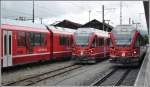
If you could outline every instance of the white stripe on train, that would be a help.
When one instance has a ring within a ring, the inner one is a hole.
[[[20,55],[12,56],[15,57],[21,57],[30,56],[43,55],[50,54],[50,52],[46,52],[48,53],[40,53],[32,54]],[[54,54],[63,53],[72,52],[70,51],[56,51],[58,52],[53,52]]]

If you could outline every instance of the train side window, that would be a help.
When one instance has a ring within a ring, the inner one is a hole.
[[[102,41],[101,46],[105,45],[104,44],[104,38],[102,38]]]
[[[17,46],[25,46],[26,45],[25,41],[26,37],[25,32],[18,32],[17,35]]]
[[[99,41],[98,44],[100,48],[101,40],[101,39],[99,37]]]
[[[45,34],[41,34],[41,46],[47,45],[47,41],[46,38],[45,40],[46,36]]]
[[[109,41],[108,45],[109,47],[113,47],[112,40],[110,38]]]
[[[35,36],[33,32],[31,32],[30,35],[30,45],[33,46],[34,46],[34,36]]]
[[[97,47],[96,46],[96,38],[94,38],[92,45],[93,48]]]
[[[102,39],[99,39],[99,46],[103,46],[104,44],[104,38],[100,38]]]
[[[45,40],[45,36],[47,35],[40,33],[35,33],[31,32],[30,35],[30,45],[33,46],[43,46],[47,44],[47,40]]]
[[[96,46],[99,47],[99,38],[96,38]]]
[[[145,39],[141,37],[140,38],[140,45],[143,46],[145,45]]]
[[[67,46],[68,44],[68,38],[66,37],[64,37],[64,44],[63,45]]]
[[[107,40],[107,45],[109,46],[110,45],[110,41],[112,40],[108,39]]]
[[[60,45],[64,45],[65,39],[63,35],[60,35],[59,38],[59,43]]]
[[[140,39],[141,38],[137,37],[134,47],[139,47],[140,45]]]
[[[70,46],[73,47],[74,47],[74,41],[72,37],[71,36],[70,42]]]
[[[65,35],[60,35],[59,38],[59,44],[61,45],[68,46],[69,48],[70,44],[70,38],[63,36]]]
[[[35,35],[34,38],[34,45],[36,46],[40,46],[41,44],[41,35],[42,34],[38,33],[33,34]]]
[[[67,44],[69,48],[70,46],[70,41],[71,41],[69,37],[67,37]]]
[[[64,45],[68,46],[69,48],[69,38],[68,37],[64,37]]]
[[[25,43],[26,47],[29,47],[30,43],[29,42],[30,38],[28,37],[30,37],[30,33],[29,32],[25,32]]]
[[[61,46],[63,42],[62,38],[63,39],[61,35],[59,37],[59,43]]]

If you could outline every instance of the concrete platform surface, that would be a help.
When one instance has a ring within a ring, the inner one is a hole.
[[[146,54],[141,67],[139,72],[135,83],[134,86],[139,86],[142,87],[140,86],[144,87],[142,86],[146,87],[150,87],[150,46],[149,46]]]

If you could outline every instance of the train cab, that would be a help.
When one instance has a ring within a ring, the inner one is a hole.
[[[109,36],[108,32],[107,32],[100,30],[92,28],[79,28],[74,34],[74,47],[72,57],[73,55],[72,59],[77,63],[95,63],[99,60],[101,60],[105,58],[109,55],[109,48],[107,43],[109,42]]]
[[[110,52],[110,57],[109,59],[111,63],[118,65],[138,65],[142,58],[142,56],[144,53],[146,49],[145,47],[144,40],[142,36],[138,30],[134,25],[119,25],[115,27],[110,34],[111,39]]]

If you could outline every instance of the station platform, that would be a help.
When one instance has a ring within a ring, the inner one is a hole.
[[[142,86],[146,87],[150,87],[150,45],[147,50],[146,54],[141,67],[136,80],[134,86],[137,86],[142,87],[140,86],[144,87]]]

